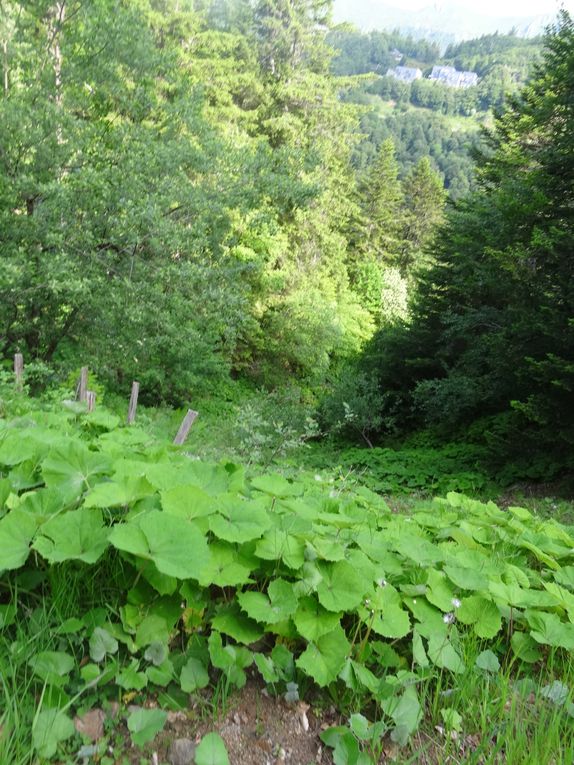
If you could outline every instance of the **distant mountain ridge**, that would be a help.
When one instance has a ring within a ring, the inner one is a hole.
[[[416,38],[424,38],[438,42],[444,45],[496,32],[507,33],[513,29],[522,37],[532,37],[543,33],[546,27],[556,19],[553,14],[530,16],[493,17],[446,3],[436,3],[418,11],[411,11],[395,7],[380,0],[334,0],[334,18],[337,23],[348,21],[365,31],[376,29],[397,29]]]

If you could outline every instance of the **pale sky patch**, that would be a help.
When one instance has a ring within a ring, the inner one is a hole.
[[[562,6],[574,14],[574,0],[482,0],[478,3],[474,0],[451,0],[447,3],[439,1],[433,3],[432,0],[385,0],[385,4],[408,10],[419,10],[434,5],[441,7],[447,4],[454,7],[478,11],[482,14],[495,17],[516,16],[528,16],[540,14],[556,14]]]

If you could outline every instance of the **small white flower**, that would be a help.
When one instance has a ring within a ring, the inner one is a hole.
[[[452,613],[447,613],[443,615],[443,622],[446,624],[450,624],[454,623],[455,619],[455,615]]]
[[[370,602],[370,600],[369,599],[365,599],[364,604],[365,606],[369,606]]]
[[[383,578],[380,578],[376,580],[377,585],[380,587],[384,587],[387,585],[387,581]]]
[[[453,607],[456,609],[460,608],[461,604],[461,601],[457,598],[453,598],[451,602]]]
[[[416,598],[413,598],[413,604],[416,604],[417,603]]]

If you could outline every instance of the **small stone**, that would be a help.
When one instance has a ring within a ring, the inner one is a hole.
[[[167,712],[167,720],[168,724],[173,724],[177,722],[184,722],[188,719],[186,713],[180,710],[176,711],[171,710]]]
[[[170,765],[192,765],[195,761],[196,744],[191,739],[185,738],[181,738],[174,741],[169,750],[168,759]]]
[[[307,715],[307,711],[309,710],[309,705],[304,702],[299,702],[298,706],[298,710],[299,721],[304,732],[307,732],[309,729],[309,723]]]
[[[119,714],[120,709],[120,705],[117,701],[113,701],[109,703],[107,715],[108,719],[113,720],[117,718]]]
[[[74,717],[74,725],[77,731],[91,741],[96,741],[104,736],[104,728],[105,714],[102,709],[97,708],[91,710],[80,716]]]

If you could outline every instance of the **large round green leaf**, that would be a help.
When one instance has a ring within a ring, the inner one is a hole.
[[[254,502],[236,500],[232,503],[225,503],[220,509],[220,513],[211,516],[209,520],[210,529],[217,538],[233,543],[241,543],[260,538],[272,525],[267,511],[260,505]]]
[[[167,513],[190,520],[196,518],[210,515],[216,512],[217,505],[213,498],[202,489],[193,485],[177,485],[161,492],[161,503],[163,508]]]
[[[108,529],[103,523],[101,511],[97,509],[82,508],[78,510],[62,514],[50,520],[43,524],[33,546],[43,557],[51,563],[56,563],[76,559],[92,564],[100,558],[108,545]]]
[[[95,507],[104,508],[128,505],[138,500],[154,494],[154,489],[144,477],[138,476],[124,477],[118,475],[117,479],[99,483],[89,492],[84,501],[85,507]]]
[[[58,709],[54,708],[41,711],[36,718],[32,730],[32,741],[35,749],[42,758],[50,759],[56,752],[59,743],[74,735],[75,731],[74,725],[71,719]]]
[[[456,612],[457,619],[465,624],[471,624],[478,637],[492,639],[500,630],[502,626],[502,621],[499,609],[495,603],[478,595],[474,595],[462,600],[460,607]]]
[[[90,451],[82,443],[70,442],[51,451],[42,464],[42,474],[47,486],[56,488],[66,497],[76,497],[94,486],[98,477],[111,472],[112,468],[110,458],[100,453]]]
[[[350,645],[342,628],[338,626],[332,631],[321,637],[314,643],[310,643],[307,648],[296,661],[297,666],[314,679],[318,685],[325,686],[334,681],[343,666],[350,650]]]
[[[31,543],[37,528],[34,517],[23,511],[16,509],[0,520],[0,571],[15,569],[23,565],[28,557]]]
[[[322,579],[317,588],[317,593],[320,603],[329,611],[337,612],[355,609],[361,602],[363,597],[371,588],[371,583],[364,580],[356,570],[345,560],[333,563],[321,564],[320,569]]]
[[[295,484],[291,483],[281,475],[277,474],[269,474],[254,478],[251,483],[253,487],[262,492],[269,495],[280,498],[299,496],[302,492],[303,488],[300,484]]]
[[[226,747],[224,742],[220,735],[216,733],[209,733],[202,739],[195,752],[195,761],[196,765],[229,765],[229,759]]]
[[[295,625],[300,635],[308,641],[315,641],[322,636],[332,631],[340,624],[341,614],[329,611],[319,604],[314,597],[304,597],[299,601],[299,605],[297,610],[293,617]]]
[[[167,719],[167,713],[159,709],[138,709],[131,714],[127,721],[128,728],[131,734],[132,741],[139,747],[153,740],[155,737],[163,728]]]
[[[251,567],[238,552],[233,545],[223,542],[214,542],[209,545],[210,562],[202,568],[198,582],[205,587],[215,584],[220,587],[243,585],[252,581],[250,577]]]
[[[209,563],[209,552],[206,540],[199,530],[186,520],[157,510],[152,510],[136,520],[115,526],[109,537],[111,543],[118,548],[153,561],[160,572],[181,579],[192,578],[199,579],[203,568]]]

